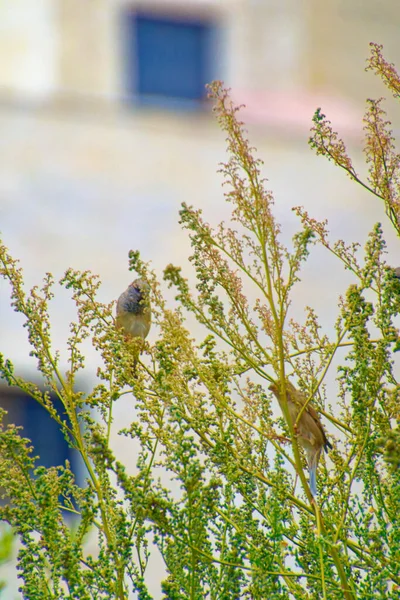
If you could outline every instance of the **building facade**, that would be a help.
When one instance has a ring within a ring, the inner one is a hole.
[[[324,160],[313,155],[307,144],[312,114],[320,105],[347,141],[363,173],[361,145],[364,98],[388,95],[379,80],[364,70],[370,40],[384,44],[387,59],[400,65],[398,38],[400,18],[397,1],[359,0],[191,0],[170,2],[166,0],[0,0],[0,232],[12,255],[21,259],[28,287],[36,285],[48,270],[59,279],[68,267],[97,272],[103,281],[99,298],[107,303],[118,296],[131,280],[126,261],[129,249],[138,249],[160,274],[169,262],[188,268],[189,242],[178,226],[178,210],[183,201],[203,209],[206,219],[214,224],[229,216],[229,206],[224,201],[218,164],[225,159],[225,142],[205,98],[204,84],[214,78],[225,81],[237,103],[247,105],[242,114],[276,198],[276,213],[287,242],[299,225],[290,207],[303,204],[316,219],[328,218],[332,237],[363,241],[377,219],[385,223],[389,253],[396,255],[396,237],[385,220],[383,207]],[[330,256],[312,255],[299,290],[305,305],[310,296],[328,327],[339,295],[351,281],[343,275],[343,289],[332,289],[332,282],[342,276]],[[0,347],[14,362],[19,374],[35,379],[35,361],[31,358],[21,318],[9,307],[9,288],[0,280]],[[58,290],[52,312],[54,346],[62,351],[75,310],[66,291]],[[116,411],[114,444],[118,458],[130,456],[129,442],[116,433],[134,414],[128,402],[121,402]],[[81,386],[88,389],[94,381],[98,357],[89,348],[86,377]],[[149,342],[156,340],[157,330],[150,331]],[[152,586],[155,597],[159,579]],[[395,131],[400,126],[393,117]]]

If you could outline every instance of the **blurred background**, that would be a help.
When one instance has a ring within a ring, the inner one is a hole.
[[[205,83],[218,78],[231,88],[234,101],[246,105],[241,114],[275,196],[277,217],[282,225],[284,242],[300,227],[290,208],[303,204],[315,219],[328,219],[332,238],[364,242],[375,221],[383,221],[388,247],[388,261],[398,266],[398,242],[379,202],[324,159],[314,155],[307,145],[312,114],[320,106],[345,140],[361,175],[365,175],[362,152],[362,120],[366,97],[390,96],[377,77],[364,71],[371,41],[383,44],[385,57],[400,68],[400,11],[398,0],[176,0],[0,0],[0,233],[13,256],[21,260],[28,288],[39,283],[47,270],[59,279],[68,267],[96,272],[103,282],[98,299],[107,303],[118,296],[133,279],[127,268],[129,249],[140,249],[143,259],[151,261],[158,274],[170,262],[186,267],[190,246],[177,221],[182,201],[200,208],[211,225],[229,217],[229,206],[224,201],[218,164],[226,158],[224,134],[218,129],[205,96]],[[303,321],[305,304],[315,307],[328,334],[336,318],[337,297],[353,279],[326,252],[318,248],[313,251],[297,290],[295,311]],[[10,410],[10,420],[23,425],[27,436],[32,438],[43,464],[61,463],[70,453],[34,402],[1,385],[0,404]],[[21,317],[11,310],[8,284],[0,280],[0,350],[15,363],[17,373],[38,382]],[[67,292],[59,289],[52,307],[54,349],[61,350],[61,363],[67,367],[64,345],[75,310]],[[136,461],[128,440],[117,437],[117,432],[133,414],[131,399],[118,402],[114,432],[114,448],[133,473]],[[88,390],[95,379],[97,358],[89,346],[87,367],[80,385]],[[17,585],[8,563],[0,572],[9,582],[3,597],[17,598]],[[400,126],[399,108],[390,97],[386,104],[396,134]],[[150,589],[156,598],[163,567],[155,561]],[[148,340],[155,341],[158,332],[153,327]]]

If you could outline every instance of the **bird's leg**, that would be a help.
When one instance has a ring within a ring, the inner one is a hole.
[[[290,443],[291,439],[284,436],[276,434],[273,438],[282,443]]]

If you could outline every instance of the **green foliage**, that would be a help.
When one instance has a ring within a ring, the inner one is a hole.
[[[6,564],[10,561],[12,553],[13,547],[14,536],[11,530],[7,525],[5,528],[3,523],[0,532],[0,567]],[[6,586],[6,581],[0,580],[0,597]]]
[[[68,463],[51,469],[39,468],[29,442],[14,425],[3,425],[0,432],[0,492],[5,501],[0,508],[0,517],[11,524],[21,543],[17,561],[25,599],[127,599],[130,593],[140,600],[152,600],[145,583],[153,544],[164,560],[167,575],[161,586],[164,599],[338,599],[399,598],[400,577],[400,543],[399,396],[393,356],[400,336],[394,320],[400,309],[400,283],[385,261],[385,242],[380,224],[374,226],[364,246],[329,240],[326,224],[317,222],[301,208],[295,208],[301,224],[290,250],[283,245],[273,209],[273,198],[260,174],[261,162],[255,158],[227,92],[218,81],[209,87],[218,120],[227,137],[230,160],[221,167],[227,186],[226,198],[233,208],[231,222],[211,227],[200,211],[183,204],[180,221],[190,238],[197,285],[192,289],[179,266],[166,266],[163,282],[175,290],[176,306],[168,306],[161,284],[137,251],[130,251],[130,267],[151,284],[153,323],[158,335],[154,346],[146,345],[136,371],[132,369],[132,347],[115,325],[111,307],[96,300],[100,282],[92,273],[69,270],[58,284],[70,290],[78,312],[68,340],[68,372],[62,372],[58,353],[52,348],[49,308],[56,282],[47,273],[42,286],[25,293],[21,268],[2,245],[0,251],[0,273],[11,284],[13,309],[22,314],[45,391],[19,376],[6,356],[0,358],[0,373],[9,385],[17,386],[42,405],[59,426],[69,446],[82,457],[88,482],[84,490],[77,485]],[[366,120],[366,153],[370,171],[369,183],[361,183],[343,144],[319,110],[314,119],[312,145],[384,201],[391,222],[398,228],[398,158],[379,103],[370,102]],[[345,296],[338,299],[339,308],[333,336],[324,331],[314,310],[308,307],[304,323],[292,321],[289,311],[311,246],[319,244],[321,252],[332,252],[355,277]],[[268,388],[274,382],[285,388],[287,377],[292,378],[322,416],[333,450],[318,466],[318,501],[309,492],[307,467],[285,399],[281,401],[283,416]],[[110,443],[114,407],[126,393],[134,399],[137,419],[119,433],[132,440],[132,455],[136,448],[136,475],[132,476],[115,457]],[[89,338],[102,361],[96,386],[86,397],[76,390],[76,378],[86,365],[82,345]],[[193,339],[186,326],[187,312],[203,325],[204,339]],[[393,69],[383,67],[379,47],[374,47],[371,67],[394,80]],[[326,393],[327,378],[336,360],[337,399]],[[88,535],[96,537],[98,552],[91,554],[86,543]],[[52,403],[50,391],[60,399],[65,411],[60,415]],[[65,519],[65,511],[75,516],[73,527]]]

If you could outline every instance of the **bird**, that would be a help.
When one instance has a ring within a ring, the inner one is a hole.
[[[398,268],[393,269],[394,273],[394,277],[398,279],[400,279],[400,267],[396,267]]]
[[[317,494],[316,481],[316,473],[318,464],[322,449],[324,449],[326,453],[332,446],[328,440],[320,420],[317,412],[310,402],[308,402],[302,413],[298,422],[296,423],[300,411],[308,399],[305,394],[295,388],[291,382],[286,381],[286,394],[288,410],[296,433],[298,437],[298,442],[305,449],[309,473],[309,479],[310,489],[314,498]],[[281,406],[281,395],[277,383],[273,383],[268,388],[274,393]]]
[[[119,297],[117,301],[116,312],[116,327],[124,332],[127,339],[132,339],[136,338],[144,341],[149,332],[151,325],[150,284],[143,279],[140,278],[133,281],[123,293]]]

